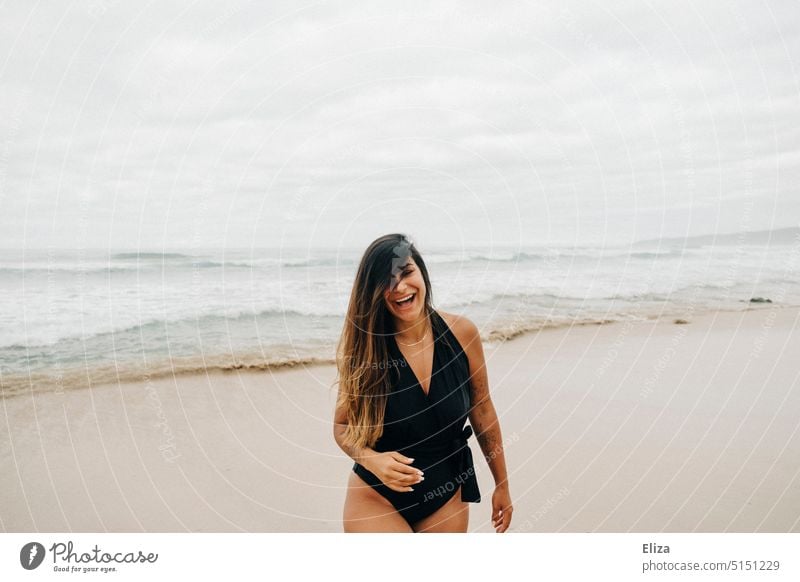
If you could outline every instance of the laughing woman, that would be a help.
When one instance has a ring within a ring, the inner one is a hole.
[[[344,532],[467,532],[470,504],[481,500],[472,454],[467,440],[474,432],[496,483],[492,498],[492,521],[497,533],[506,531],[511,521],[512,507],[499,422],[490,395],[481,341],[476,326],[465,317],[438,311],[432,307],[432,289],[424,261],[411,241],[402,234],[390,234],[377,239],[366,249],[358,268],[337,353],[338,394],[334,416],[334,438],[343,451],[355,461],[349,479],[343,514]]]

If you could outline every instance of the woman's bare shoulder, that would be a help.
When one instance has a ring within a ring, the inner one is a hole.
[[[437,310],[446,323],[458,340],[460,344],[466,348],[469,348],[479,336],[479,332],[477,326],[468,318],[465,315],[448,313],[440,310]]]

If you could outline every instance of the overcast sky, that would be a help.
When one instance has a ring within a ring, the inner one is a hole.
[[[623,244],[637,239],[795,226],[800,224],[800,14],[797,1],[601,2],[472,3],[460,2],[150,2],[88,0],[75,2],[5,2],[0,10],[0,245],[4,247],[163,248],[362,245],[384,232],[405,231],[424,245],[475,246],[494,244]]]

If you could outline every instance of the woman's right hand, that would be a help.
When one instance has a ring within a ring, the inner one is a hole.
[[[411,465],[414,459],[404,456],[395,450],[371,455],[365,468],[378,477],[386,486],[395,491],[400,492],[413,491],[412,486],[424,480],[423,472]]]

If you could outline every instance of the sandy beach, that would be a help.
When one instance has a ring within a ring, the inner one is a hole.
[[[687,313],[682,324],[670,319],[544,329],[485,348],[493,399],[501,420],[515,512],[511,532],[800,532],[800,384],[800,328],[798,308],[762,305],[738,312]],[[346,483],[352,464],[332,439],[335,368],[330,364],[272,371],[213,373],[4,398],[0,426],[0,527],[3,531],[82,532],[339,532]],[[470,506],[470,532],[490,532],[492,478],[475,439],[471,440],[483,501]]]

